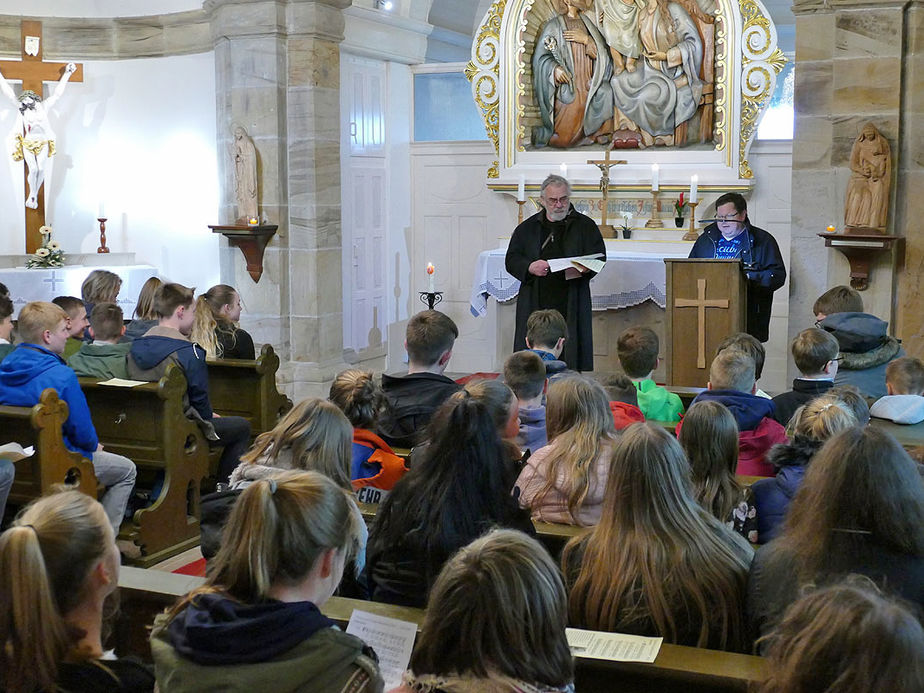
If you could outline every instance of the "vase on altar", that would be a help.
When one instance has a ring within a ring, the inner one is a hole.
[[[680,216],[676,216],[674,220],[677,228],[682,228],[684,225],[684,217]]]

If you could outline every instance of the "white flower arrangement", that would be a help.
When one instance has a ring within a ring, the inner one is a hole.
[[[42,246],[37,249],[29,259],[26,264],[27,268],[49,268],[62,267],[64,264],[64,253],[59,243],[55,241],[51,241],[52,228],[48,225],[40,227],[39,232],[42,236]]]

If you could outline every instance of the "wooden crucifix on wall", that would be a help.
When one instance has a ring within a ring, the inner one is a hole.
[[[41,244],[40,228],[45,224],[45,207],[44,184],[48,176],[55,151],[55,137],[48,118],[48,110],[53,107],[62,94],[68,81],[83,82],[82,64],[43,62],[43,43],[41,22],[23,20],[21,26],[21,61],[0,60],[0,91],[19,111],[16,129],[13,134],[13,159],[25,162],[26,215],[25,244],[27,253],[33,253]],[[47,81],[58,81],[49,99],[43,99],[43,84]],[[22,81],[22,93],[17,97],[8,81]]]

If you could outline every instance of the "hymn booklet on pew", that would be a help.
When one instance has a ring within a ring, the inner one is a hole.
[[[569,646],[574,656],[585,658],[626,662],[638,662],[653,663],[657,657],[663,640],[661,637],[647,637],[616,633],[594,631],[571,628],[566,628],[566,634]]]
[[[115,387],[125,387],[129,388],[147,384],[147,381],[141,381],[117,378],[114,377],[108,380],[100,382],[97,384]]]
[[[374,650],[379,660],[379,667],[387,691],[400,686],[403,673],[407,669],[412,652],[417,630],[417,624],[354,609],[345,632],[361,639]]]
[[[586,269],[598,273],[602,270],[606,263],[604,253],[592,254],[594,255],[575,256],[564,258],[557,258],[548,260],[550,271],[554,273],[560,271],[575,268],[579,270]]]
[[[34,455],[34,448],[31,446],[23,448],[20,444],[13,442],[0,446],[0,459],[6,459],[11,462],[15,462],[32,456]]]

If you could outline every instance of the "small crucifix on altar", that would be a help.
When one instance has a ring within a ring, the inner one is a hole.
[[[609,172],[610,168],[616,165],[627,164],[627,160],[610,160],[610,151],[608,148],[605,152],[604,160],[589,160],[585,163],[596,165],[601,171],[600,189],[602,194],[602,205],[600,229],[601,233],[604,237],[615,237],[615,228],[611,225],[607,224],[608,206],[608,196],[610,183]]]
[[[43,62],[42,28],[40,22],[23,20],[21,26],[21,61],[0,60],[0,91],[18,110],[17,124],[13,134],[13,160],[25,162],[26,214],[25,252],[32,253],[41,245],[40,228],[45,225],[44,184],[50,177],[55,146],[55,136],[47,114],[61,96],[68,81],[83,82],[82,64]],[[43,99],[43,83],[47,81],[58,81],[48,99]],[[22,81],[22,93],[17,97],[8,81]]]

